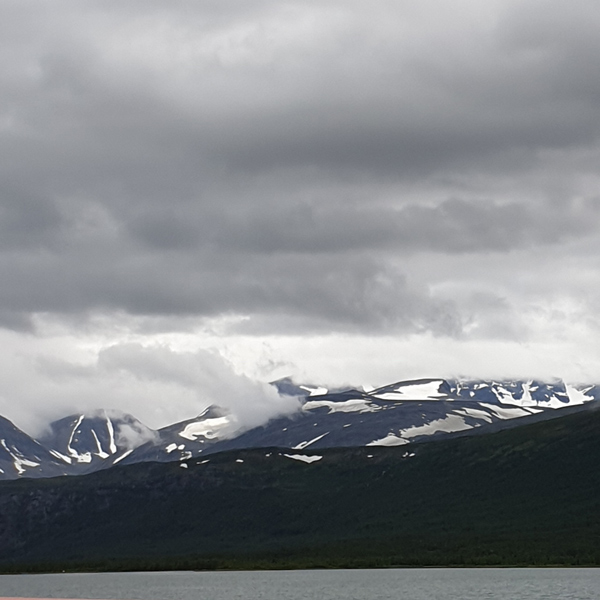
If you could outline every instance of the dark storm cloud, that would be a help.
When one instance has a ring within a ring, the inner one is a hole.
[[[439,298],[424,284],[411,281],[398,266],[417,253],[482,255],[560,244],[598,233],[598,209],[581,187],[581,177],[593,175],[600,131],[600,81],[598,64],[600,9],[590,3],[524,2],[481,9],[465,1],[448,14],[441,3],[425,2],[420,9],[386,1],[368,8],[359,3],[262,2],[109,2],[5,3],[3,8],[0,72],[0,318],[7,327],[24,327],[31,313],[73,314],[100,311],[123,311],[138,315],[250,315],[248,330],[271,330],[281,327],[415,331],[460,334],[460,307]],[[565,181],[562,193],[547,192],[558,175]],[[432,8],[444,25],[431,20]]]
[[[0,264],[0,277],[13,284],[0,290],[1,303],[16,314],[48,311],[58,313],[119,310],[123,309],[133,314],[162,315],[190,315],[247,314],[280,316],[288,314],[292,318],[304,317],[309,329],[357,327],[363,325],[378,329],[382,326],[401,326],[409,330],[440,329],[435,323],[440,320],[435,307],[443,305],[428,297],[427,291],[410,290],[401,273],[389,272],[373,259],[323,255],[316,260],[296,255],[276,255],[236,257],[204,254],[199,258],[189,255],[171,255],[131,252],[125,259],[112,253],[110,261],[106,252],[96,257],[68,256],[12,260]]]

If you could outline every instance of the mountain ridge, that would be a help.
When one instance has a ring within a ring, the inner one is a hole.
[[[444,437],[505,428],[519,423],[548,418],[567,408],[584,407],[600,400],[599,385],[573,386],[560,381],[544,382],[534,380],[508,381],[460,380],[429,378],[400,381],[370,390],[352,388],[331,390],[321,386],[294,383],[289,377],[273,382],[280,395],[297,396],[301,402],[296,413],[275,418],[258,427],[245,428],[231,411],[212,405],[195,417],[153,430],[131,415],[116,411],[97,410],[92,413],[71,415],[52,422],[43,436],[34,440],[5,419],[0,422],[0,479],[82,474],[123,464],[152,461],[166,462],[186,460],[228,450],[266,446],[285,447],[291,451],[337,447],[405,445],[413,441],[433,441]]]

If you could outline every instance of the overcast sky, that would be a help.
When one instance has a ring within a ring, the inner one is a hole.
[[[572,382],[600,381],[600,4],[591,0],[417,0],[306,0],[164,0],[44,1],[2,0],[0,12],[0,412],[26,430],[76,410],[104,407],[128,410],[153,427],[193,416],[212,401],[233,408],[252,424],[290,405],[282,406],[263,383],[286,375],[313,383],[371,385],[424,376],[564,378]]]

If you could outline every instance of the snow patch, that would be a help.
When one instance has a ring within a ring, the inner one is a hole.
[[[297,454],[284,454],[285,457],[310,464],[311,463],[321,460],[324,456],[314,455],[309,456]]]
[[[410,427],[399,431],[398,434],[390,433],[385,437],[368,443],[367,446],[397,446],[409,443],[410,439],[422,435],[431,435],[438,432],[453,432],[471,429],[471,426],[467,424],[460,415],[450,414],[442,419],[438,419],[422,425]]]
[[[453,413],[482,420],[488,423],[492,423],[493,419],[488,413],[482,410],[472,408],[468,408],[464,407],[466,408],[455,409],[452,411]]]
[[[3,447],[11,457],[13,460],[13,464],[19,475],[23,474],[26,470],[26,467],[35,467],[40,466],[40,463],[32,461],[24,457],[24,455],[13,446],[12,450],[9,449],[4,439],[3,438],[0,442]]]
[[[494,394],[500,403],[507,404],[514,404],[514,399],[511,393],[507,390],[501,385],[497,383],[494,383],[491,389]]]
[[[393,433],[389,433],[386,437],[367,443],[366,446],[395,446],[404,445],[409,443],[409,441]]]
[[[401,435],[405,438],[411,438],[422,435],[430,435],[439,432],[455,432],[473,428],[465,422],[463,416],[450,414],[446,418],[434,420],[429,423],[418,426],[414,426],[400,431]]]
[[[330,432],[327,432],[309,441],[305,441],[300,443],[292,448],[294,450],[300,450],[305,448],[326,436]]]
[[[50,450],[50,453],[57,458],[67,463],[68,464],[72,464],[72,460],[70,457],[66,456],[55,450]]]
[[[303,410],[312,410],[325,407],[330,409],[328,415],[337,412],[348,413],[357,412],[361,413],[370,412],[375,412],[382,409],[381,407],[374,404],[367,400],[361,399],[353,399],[340,402],[322,400],[320,401],[307,401],[303,406]]]
[[[40,464],[26,459],[15,456],[13,462],[14,465],[19,474],[25,473],[26,469],[25,467],[35,467],[40,466]]]
[[[531,392],[537,390],[539,386],[534,386],[532,381],[522,382],[522,394],[520,398],[515,398],[512,392],[500,384],[493,384],[492,391],[500,402],[504,404],[525,407],[534,407],[541,404],[532,397]],[[549,406],[553,403],[558,401],[555,397],[549,402],[543,402],[543,406]],[[564,406],[564,402],[560,404]]]
[[[106,420],[107,428],[109,435],[109,449],[111,454],[115,454],[117,451],[117,447],[115,443],[115,434],[113,425],[111,420],[107,415]]]
[[[519,408],[507,408],[489,404],[485,403],[480,403],[480,406],[487,409],[494,414],[500,419],[511,419],[529,415],[534,414],[542,410]]]
[[[101,458],[104,459],[108,458],[110,455],[102,449],[100,442],[96,433],[92,428],[91,432],[93,436],[97,446],[98,451],[95,454]]]
[[[78,453],[71,445],[73,441],[74,436],[78,429],[84,419],[84,415],[80,415],[76,423],[72,429],[68,444],[67,445],[67,451],[71,458],[76,460],[76,462],[81,463],[92,463],[92,456],[90,452]]]
[[[211,418],[187,424],[183,431],[179,432],[179,436],[192,441],[197,441],[197,438],[201,436],[207,439],[224,439],[233,432],[232,422],[228,416],[222,417]]]
[[[568,384],[565,384],[566,391],[569,399],[569,405],[578,405],[583,404],[593,399],[585,394],[592,388],[588,387],[582,390],[580,390]]]
[[[442,380],[435,380],[430,382],[407,384],[401,384],[393,390],[380,394],[375,393],[374,397],[386,400],[419,400],[423,401],[432,400],[439,400],[447,397],[446,394],[440,392],[439,387],[445,382]]]
[[[328,388],[322,387],[315,387],[311,386],[301,385],[300,388],[305,390],[305,391],[309,392],[309,397],[320,396],[325,395],[329,392]]]
[[[86,452],[86,453],[77,454],[76,461],[82,463],[91,463],[92,461],[92,456],[90,452]]]
[[[133,449],[130,449],[125,452],[119,457],[113,461],[113,464],[116,464],[125,458],[133,452]]]

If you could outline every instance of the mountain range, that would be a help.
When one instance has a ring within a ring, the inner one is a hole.
[[[561,382],[422,379],[397,382],[374,389],[328,389],[321,386],[295,384],[290,378],[272,382],[281,395],[298,397],[298,411],[274,419],[261,426],[247,429],[237,420],[234,414],[219,406],[210,406],[197,416],[156,430],[150,429],[135,417],[115,410],[101,410],[91,413],[71,415],[50,423],[43,435],[35,440],[7,419],[0,417],[0,479],[35,478],[86,474],[116,466],[146,462],[183,462],[192,459],[207,460],[206,456],[229,450],[268,447],[286,448],[299,460],[309,461],[316,451],[329,448],[354,447],[400,446],[413,442],[440,440],[452,436],[494,431],[521,424],[553,418],[566,409],[571,411],[584,410],[600,401],[600,385],[574,386]]]
[[[284,448],[244,448],[181,461],[122,464],[79,477],[31,478],[0,482],[0,573],[87,571],[311,568],[338,567],[543,565],[600,566],[600,410],[554,410],[555,417],[482,435],[440,436],[435,443],[411,442],[405,445],[291,450]]]

